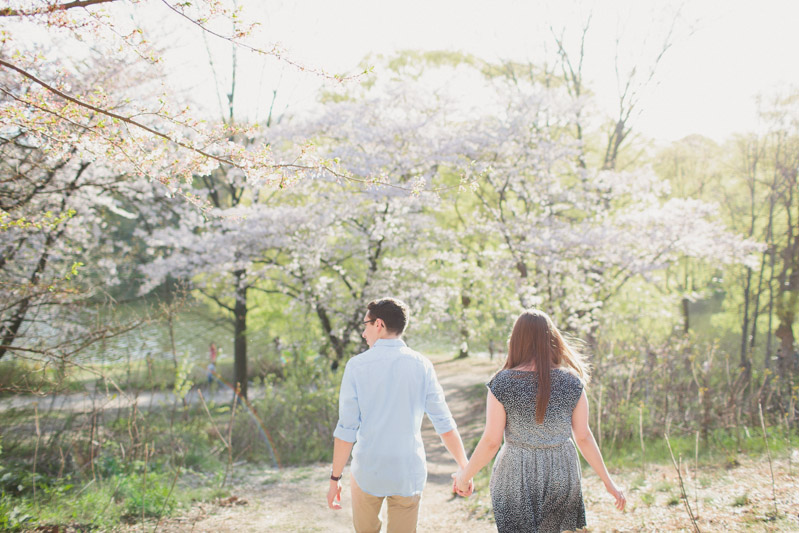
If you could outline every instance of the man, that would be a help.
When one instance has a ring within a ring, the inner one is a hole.
[[[383,499],[388,498],[388,533],[415,533],[421,495],[427,476],[425,453],[421,433],[423,413],[427,414],[447,449],[462,469],[467,463],[465,450],[431,362],[417,352],[408,348],[401,338],[408,321],[408,307],[399,300],[387,298],[370,302],[364,320],[363,337],[370,348],[347,362],[341,384],[338,423],[334,433],[334,454],[327,502],[331,509],[341,509],[341,478],[346,463],[352,451],[351,488],[353,523],[356,533],[378,533],[382,525],[379,514]]]

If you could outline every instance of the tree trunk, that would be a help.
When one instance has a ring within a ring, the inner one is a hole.
[[[19,329],[23,323],[30,307],[33,294],[21,301],[9,325],[0,329],[1,342],[0,353],[0,360],[7,353],[8,349],[16,339]],[[29,279],[31,293],[37,287],[48,264],[52,247],[64,234],[68,221],[64,221],[61,227],[57,232],[51,231],[47,234],[42,253],[36,267]],[[84,171],[89,167],[91,163],[81,163],[71,183],[67,188],[61,201],[60,208],[62,212],[66,211],[68,202],[74,191],[77,183]]]
[[[247,307],[247,288],[244,284],[243,278],[245,274],[245,270],[236,270],[234,276],[236,281],[234,315],[234,382],[233,386],[239,388],[241,396],[246,399],[247,397],[247,346],[246,329]]]
[[[7,353],[8,349],[15,340],[28,312],[34,295],[32,294],[20,302],[9,324],[2,328],[2,346],[0,346],[0,360]],[[50,250],[57,238],[51,231],[48,235],[44,245],[44,250],[38,261],[35,269],[29,279],[30,286],[28,290],[33,293],[38,289],[38,285],[42,275],[47,267],[50,255]],[[58,237],[63,234],[63,229],[58,233]]]
[[[331,363],[331,370],[336,371],[345,355],[345,342],[334,334],[332,324],[326,309],[321,303],[316,303],[315,309],[321,325],[335,353],[333,361]]]
[[[690,299],[686,297],[683,297],[682,300],[683,327],[684,334],[688,334],[690,330],[690,309],[689,305],[690,303]]]
[[[471,300],[468,296],[462,293],[461,298],[462,304],[460,316],[460,332],[461,342],[459,350],[458,359],[469,357],[469,342],[470,334],[466,319],[466,309],[470,306]]]
[[[780,342],[778,350],[778,361],[777,368],[778,374],[783,382],[783,389],[786,394],[789,394],[792,375],[792,361],[794,357],[794,352],[793,348],[795,340],[794,334],[792,328],[792,318],[795,318],[791,315],[783,315],[779,317],[780,323],[776,330],[775,335],[779,338]]]
[[[749,356],[748,346],[749,334],[749,312],[751,293],[751,285],[752,269],[747,267],[747,272],[746,281],[744,289],[744,308],[741,332],[740,367],[744,370],[744,383],[741,390],[745,390],[748,385],[749,377],[751,373],[751,362]]]
[[[793,375],[796,370],[795,354],[794,352],[795,336],[792,328],[799,309],[799,232],[792,234],[794,229],[790,227],[791,220],[789,216],[789,238],[786,247],[783,251],[783,267],[779,279],[779,290],[777,298],[777,317],[779,321],[775,334],[780,339],[780,345],[778,351],[778,363],[777,370],[783,382],[782,389],[789,399],[792,395]]]

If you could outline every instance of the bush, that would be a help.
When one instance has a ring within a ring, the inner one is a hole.
[[[273,375],[267,383],[265,398],[254,403],[254,409],[263,426],[264,432],[274,445],[281,465],[293,465],[332,460],[333,431],[337,420],[338,393],[341,376],[330,371],[325,361],[317,364],[309,362],[301,366],[286,368],[285,377],[281,382]],[[247,444],[251,447],[246,452],[248,456],[263,459],[270,458],[267,444],[255,422],[244,415],[239,419],[233,445],[241,452]]]
[[[0,493],[0,531],[19,531],[29,522],[33,519],[32,513],[28,505],[22,502],[15,501],[15,499],[4,493]]]
[[[124,502],[126,515],[133,518],[143,515],[147,517],[159,517],[170,513],[175,505],[175,499],[170,496],[170,482],[161,475],[157,474],[148,474],[145,487],[142,476],[133,476],[122,478],[119,486],[118,495]]]

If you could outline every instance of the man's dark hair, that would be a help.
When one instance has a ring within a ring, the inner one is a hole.
[[[381,319],[384,323],[387,330],[394,334],[401,335],[404,331],[407,325],[409,316],[409,311],[407,305],[402,301],[392,298],[385,298],[372,301],[367,305],[369,320]]]

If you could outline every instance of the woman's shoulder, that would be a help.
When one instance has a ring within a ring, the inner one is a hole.
[[[501,369],[493,375],[487,384],[489,387],[500,386],[506,386],[522,374],[518,371],[510,369]]]
[[[579,388],[581,391],[584,385],[582,380],[572,369],[564,367],[559,367],[552,370],[553,378],[565,386]]]

